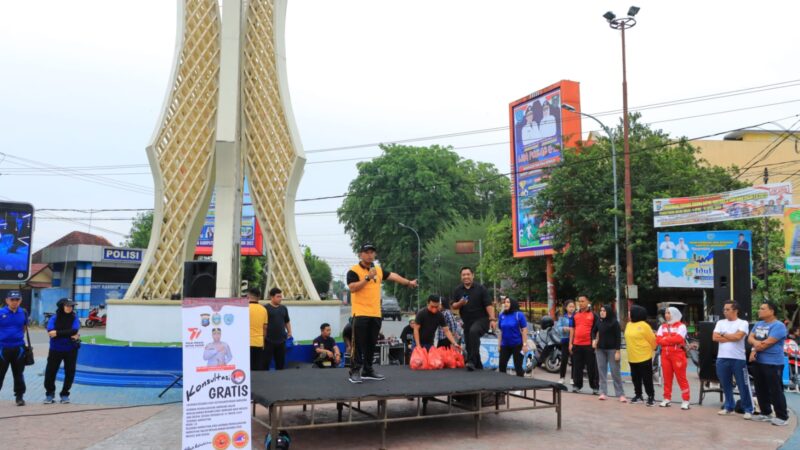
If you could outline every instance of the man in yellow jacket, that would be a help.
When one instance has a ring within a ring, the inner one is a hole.
[[[642,384],[648,397],[646,404],[649,408],[655,405],[652,360],[656,346],[656,337],[651,327],[646,321],[647,313],[644,307],[634,304],[629,311],[630,320],[625,329],[624,333],[633,384],[636,393],[630,404],[643,403]]]

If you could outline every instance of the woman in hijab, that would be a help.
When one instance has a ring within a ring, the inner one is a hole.
[[[614,386],[615,396],[623,403],[627,403],[627,398],[625,397],[620,368],[621,329],[615,313],[609,304],[601,306],[600,315],[600,320],[595,323],[596,333],[593,333],[596,337],[593,343],[598,369],[601,394],[598,400],[606,400],[608,388],[607,385],[607,373],[610,366]]]
[[[689,410],[690,389],[686,375],[687,369],[686,346],[685,341],[687,333],[686,326],[680,322],[682,315],[676,307],[668,307],[664,315],[666,322],[659,327],[657,334],[657,342],[661,347],[661,361],[664,378],[663,400],[658,406],[663,407],[670,407],[673,379],[673,372],[677,379],[681,392],[682,399],[681,410]]]
[[[498,329],[498,347],[500,352],[499,361],[499,370],[502,374],[506,372],[509,358],[513,356],[516,375],[520,377],[524,377],[523,360],[523,354],[527,352],[527,323],[524,315],[519,308],[519,304],[516,300],[506,297],[503,302],[503,309],[499,316]]]
[[[75,376],[77,357],[79,345],[79,336],[80,322],[74,311],[75,302],[67,298],[63,298],[58,301],[56,314],[50,318],[46,328],[50,337],[50,345],[45,372],[44,384],[46,395],[45,404],[55,403],[55,385],[56,375],[62,362],[64,363],[64,378],[60,396],[60,403],[70,403],[70,389]]]
[[[629,403],[634,404],[643,403],[642,388],[643,384],[648,397],[646,404],[649,408],[655,405],[654,395],[652,357],[656,346],[656,337],[651,327],[646,321],[647,313],[644,307],[637,305],[632,305],[629,312],[630,321],[627,325],[624,333],[630,366],[632,380],[634,385],[635,395]]]

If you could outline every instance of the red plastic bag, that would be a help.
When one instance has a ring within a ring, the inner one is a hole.
[[[428,354],[426,350],[422,347],[415,347],[411,355],[409,363],[411,370],[429,370],[430,368],[428,361]]]
[[[455,368],[464,368],[465,366],[465,362],[464,357],[461,351],[454,349],[456,348],[451,348],[451,351],[453,354],[455,362]]]
[[[454,354],[452,349],[444,349],[444,347],[440,353],[443,359],[445,368],[451,369],[456,367],[456,363]]]
[[[431,370],[438,370],[443,369],[445,364],[443,358],[441,354],[446,350],[443,348],[432,347],[428,353],[428,362]]]

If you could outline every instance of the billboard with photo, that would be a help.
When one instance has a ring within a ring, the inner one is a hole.
[[[256,218],[255,212],[249,192],[249,186],[245,178],[243,197],[241,227],[241,256],[259,256],[264,254],[263,249],[263,240],[260,226]],[[209,207],[209,211],[197,242],[195,253],[197,255],[205,256],[212,255],[214,231],[215,203],[215,196],[213,193]]]
[[[748,230],[727,230],[723,231],[677,232],[657,232],[658,270],[658,287],[695,288],[713,288],[713,250],[737,249],[750,250],[752,246],[752,233]]]
[[[693,197],[654,199],[653,203],[654,219],[654,228],[667,227],[772,216],[783,217],[783,207],[792,203],[792,184],[787,182],[753,186],[738,190]]]
[[[800,272],[800,205],[786,205],[784,208],[784,215],[783,219],[784,235],[785,269],[789,272]]]
[[[544,188],[545,176],[543,169],[558,164],[561,160],[561,151],[564,146],[573,146],[581,137],[580,119],[577,113],[563,110],[561,105],[566,102],[580,112],[579,82],[563,80],[511,103],[509,107],[512,183],[513,250],[515,257],[526,257],[553,254],[549,236],[541,233],[542,218],[533,213],[533,201],[537,193]]]
[[[34,219],[34,210],[32,205],[26,203],[6,202],[0,202],[0,281],[17,282],[25,282],[30,276],[31,252],[31,242]]]

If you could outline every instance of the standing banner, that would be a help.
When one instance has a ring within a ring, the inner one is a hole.
[[[788,272],[800,272],[800,225],[800,205],[788,205],[784,207],[784,214],[783,221],[785,244],[784,248],[785,254],[785,267]]]
[[[738,190],[702,196],[692,197],[657,199],[653,200],[654,222],[654,228],[744,219],[771,216],[783,216],[783,206],[792,204],[792,183],[777,183],[750,187]]]
[[[533,211],[533,205],[536,194],[545,187],[546,175],[543,169],[561,163],[563,146],[574,146],[581,138],[581,122],[576,113],[562,110],[562,103],[568,104],[580,112],[580,101],[579,86],[577,82],[564,80],[512,102],[509,106],[512,181],[513,185],[512,198],[513,257],[524,257],[550,255],[554,253],[551,243],[552,236],[541,233],[542,221]]]
[[[657,232],[658,270],[658,287],[696,288],[714,288],[713,250],[735,249],[750,250],[752,246],[752,234],[750,230],[730,230],[722,231],[682,232]]]
[[[203,448],[218,450],[230,449],[251,449],[249,330],[249,317],[248,300],[244,298],[221,299],[209,298],[189,298],[183,300],[182,308],[183,340],[183,397],[182,446],[185,450]]]

